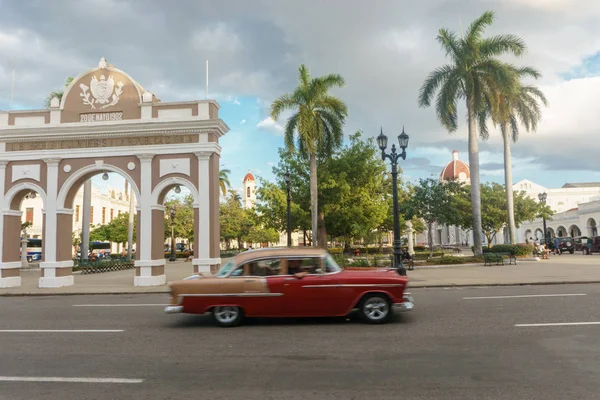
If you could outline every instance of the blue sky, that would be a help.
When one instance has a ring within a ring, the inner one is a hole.
[[[467,161],[466,123],[461,117],[458,131],[451,135],[442,129],[432,108],[422,109],[416,105],[419,88],[429,72],[447,62],[434,37],[441,26],[457,32],[484,11],[495,10],[496,19],[485,35],[516,33],[524,39],[529,51],[519,59],[506,57],[511,63],[536,67],[544,75],[536,83],[550,100],[536,134],[525,134],[512,146],[514,182],[526,178],[548,187],[561,187],[565,182],[600,181],[600,156],[598,94],[600,90],[600,2],[580,0],[574,8],[571,1],[507,0],[430,0],[405,6],[404,1],[380,0],[376,7],[362,0],[305,0],[301,2],[262,0],[228,0],[216,3],[205,0],[181,0],[172,5],[156,0],[82,0],[55,0],[30,7],[25,2],[0,0],[0,110],[9,108],[13,69],[17,71],[14,108],[39,109],[46,93],[61,86],[65,78],[95,66],[102,55],[117,68],[122,69],[164,101],[186,101],[204,98],[204,60],[210,60],[210,90],[221,105],[220,115],[232,130],[221,139],[223,167],[231,170],[231,183],[238,188],[247,171],[270,180],[272,164],[277,164],[277,148],[283,145],[280,126],[266,120],[269,104],[280,94],[291,91],[297,83],[297,67],[304,62],[315,76],[336,72],[347,80],[344,88],[334,91],[349,107],[346,135],[361,129],[366,136],[377,136],[381,125],[390,138],[397,136],[404,125],[411,138],[406,161],[401,164],[408,180],[439,174],[454,149]],[[480,143],[481,181],[502,181],[502,142],[494,130],[489,141]],[[61,24],[47,23],[60,20]]]

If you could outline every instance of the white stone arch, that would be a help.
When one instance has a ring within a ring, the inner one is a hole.
[[[60,109],[64,110],[65,103],[68,96],[70,92],[78,81],[85,76],[96,71],[100,70],[101,68],[97,67],[95,68],[89,69],[80,74],[76,77],[73,80],[69,85],[64,91],[60,104]],[[132,82],[138,93],[140,103],[142,102],[142,98],[141,85],[128,74],[123,71],[113,67],[109,66],[101,70],[106,71],[110,71],[120,73],[126,77]]]
[[[562,225],[561,225],[557,227],[556,232],[557,237],[563,237],[568,236],[568,232],[566,228]]]
[[[570,224],[568,231],[567,230],[568,236],[575,237],[581,236],[582,233],[580,228],[579,228],[577,224],[572,224],[571,226]]]
[[[164,190],[170,187],[179,185],[188,188],[194,200],[193,205],[194,208],[199,208],[198,204],[199,194],[196,188],[189,180],[178,177],[170,177],[160,182],[154,189],[151,195],[151,202],[152,206],[163,206],[159,202],[159,198]]]
[[[65,203],[67,195],[77,180],[90,173],[97,172],[116,172],[128,181],[135,194],[138,205],[141,200],[140,192],[135,182],[127,172],[113,165],[103,163],[101,164],[91,164],[76,171],[66,179],[59,192],[57,200],[57,207],[60,209],[65,208]]]
[[[587,221],[588,236],[597,236],[598,234],[598,228],[595,219],[590,217]]]
[[[13,201],[15,196],[20,192],[24,190],[32,190],[39,194],[42,199],[45,208],[47,196],[45,191],[38,185],[30,182],[24,182],[16,185],[11,188],[6,194],[4,198],[3,210],[10,210],[12,201]]]

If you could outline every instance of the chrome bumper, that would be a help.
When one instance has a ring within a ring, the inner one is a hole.
[[[411,295],[408,293],[403,296],[404,301],[401,303],[394,303],[393,306],[393,310],[402,312],[405,311],[411,311],[414,307],[414,300]]]
[[[167,306],[164,311],[167,314],[173,314],[182,313],[183,311],[183,306]]]

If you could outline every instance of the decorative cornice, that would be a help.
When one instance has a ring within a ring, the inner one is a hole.
[[[46,124],[32,127],[10,126],[0,128],[0,139],[5,143],[44,140],[100,139],[105,138],[157,135],[215,133],[220,136],[229,131],[229,127],[220,119],[206,120],[195,120],[174,121],[130,120],[114,122],[110,121],[103,123],[80,123]]]

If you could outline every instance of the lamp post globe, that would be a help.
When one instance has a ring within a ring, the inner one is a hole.
[[[381,151],[382,160],[389,159],[391,164],[392,169],[391,173],[392,177],[393,203],[393,216],[394,224],[393,233],[394,237],[393,244],[393,251],[394,255],[392,267],[396,269],[400,275],[406,275],[406,270],[402,262],[401,251],[400,225],[399,221],[398,200],[397,178],[398,172],[397,166],[399,159],[406,160],[406,148],[408,147],[409,137],[405,132],[403,127],[402,132],[398,137],[398,143],[402,151],[401,153],[397,153],[395,144],[392,144],[391,151],[390,153],[386,153],[388,139],[381,128],[380,134],[377,138],[377,144]]]

